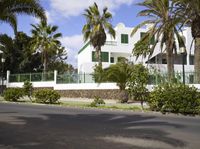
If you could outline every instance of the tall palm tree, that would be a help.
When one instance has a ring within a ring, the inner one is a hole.
[[[105,44],[106,40],[106,31],[113,37],[115,38],[115,30],[114,30],[110,21],[112,19],[112,15],[109,11],[108,13],[108,9],[106,6],[103,10],[103,11],[102,15],[99,10],[98,6],[95,2],[94,5],[90,6],[87,10],[86,8],[84,15],[86,19],[86,23],[83,28],[82,30],[82,34],[83,32],[85,42],[89,40],[91,45],[96,49],[96,57],[100,66],[102,66],[101,55],[101,47]]]
[[[172,0],[175,4],[176,8],[175,6],[176,15],[177,13],[183,20],[184,24],[191,26],[192,34],[193,37],[195,42],[195,49],[194,51],[195,59],[194,63],[195,67],[194,66],[195,72],[195,79],[196,83],[200,83],[200,1],[198,0]]]
[[[39,3],[38,0],[0,0],[0,22],[5,22],[10,24],[13,28],[16,34],[17,28],[17,15],[20,14],[26,14],[38,17],[42,19],[44,22],[46,19],[45,12],[44,10]]]
[[[5,59],[5,65],[4,70],[11,70],[12,72],[16,72],[18,68],[19,62],[20,64],[21,54],[16,45],[13,39],[7,35],[5,34],[0,34],[0,50],[3,52],[1,56]]]
[[[176,47],[175,41],[175,37],[177,37],[179,42],[180,46],[184,46],[184,44],[183,40],[179,34],[177,29],[176,27],[180,21],[180,18],[179,18],[172,14],[171,4],[169,0],[144,0],[144,2],[137,4],[144,7],[144,10],[141,11],[137,14],[140,16],[144,16],[150,19],[146,20],[134,28],[132,32],[132,35],[134,35],[138,29],[145,25],[150,24],[152,24],[152,28],[150,28],[146,35],[141,39],[140,43],[143,44],[150,45],[149,41],[153,38],[155,38],[155,42],[148,50],[145,48],[147,51],[139,53],[142,54],[147,55],[147,52],[148,53],[150,57],[159,41],[161,41],[161,48],[162,50],[165,44],[165,48],[164,51],[166,51],[167,60],[168,76],[169,80],[172,80],[174,77],[174,59],[173,54],[176,50],[175,45]],[[134,54],[134,50],[133,48],[133,52]]]
[[[42,58],[44,69],[44,73],[45,71],[46,73],[48,64],[47,66],[49,59],[48,59],[53,53],[54,55],[59,52],[60,48],[62,50],[60,41],[59,40],[60,37],[62,37],[62,34],[57,32],[58,27],[56,26],[47,25],[45,22],[41,22],[41,23],[36,25],[32,25],[33,29],[32,30],[32,37],[31,46],[34,51],[38,51],[42,53]]]

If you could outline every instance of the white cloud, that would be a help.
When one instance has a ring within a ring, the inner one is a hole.
[[[51,23],[55,21],[53,19],[54,13],[50,13],[49,11],[45,11],[45,12],[47,19],[48,23]],[[40,19],[35,17],[32,17],[33,22],[35,23],[39,23],[40,21]]]
[[[51,15],[54,14],[54,18],[54,19],[58,19],[55,16],[66,17],[78,16],[84,13],[84,9],[89,8],[87,7],[91,5],[95,2],[97,3],[101,10],[105,6],[109,8],[109,12],[110,10],[113,14],[121,5],[131,5],[136,0],[47,0],[50,1],[50,5],[51,9],[50,11]],[[58,15],[55,15],[56,14]]]
[[[68,58],[67,61],[75,66],[77,66],[77,59],[78,51],[80,50],[84,43],[83,44],[83,39],[82,35],[75,35],[71,36],[66,36],[60,39],[60,40],[62,44],[66,49],[68,54]]]

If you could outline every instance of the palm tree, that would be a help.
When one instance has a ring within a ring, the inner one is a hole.
[[[115,82],[119,88],[120,89],[119,100],[123,103],[128,101],[128,94],[126,90],[128,80],[131,76],[131,74],[133,70],[132,68],[133,66],[134,65],[130,64],[126,58],[120,57],[118,62],[117,63],[112,65],[108,68],[104,69],[100,69],[100,67],[93,75],[93,76],[96,82],[100,83],[105,82]],[[100,66],[96,67],[97,68]]]
[[[84,37],[85,42],[89,40],[91,44],[96,50],[96,57],[100,66],[102,66],[101,55],[101,47],[105,44],[106,40],[106,31],[113,37],[115,38],[115,31],[112,26],[110,22],[111,18],[112,20],[112,15],[109,11],[108,13],[108,9],[106,6],[103,10],[103,13],[101,14],[98,7],[96,3],[93,4],[95,5],[88,7],[90,8],[86,9],[84,15],[86,19],[86,23],[83,28],[82,30]]]
[[[194,64],[195,74],[195,79],[196,83],[200,83],[200,1],[198,0],[173,0],[173,3],[174,1],[176,8],[175,6],[176,14],[177,14],[183,19],[183,23],[188,25],[191,26],[192,34],[193,37],[195,42],[195,48],[194,52],[195,58]]]
[[[17,15],[20,14],[26,14],[38,17],[42,19],[44,21],[46,21],[45,11],[44,10],[39,3],[38,0],[0,0],[0,22],[5,22],[10,24],[13,28],[16,34],[17,28]]]
[[[20,62],[21,57],[21,53],[18,49],[13,39],[7,35],[5,34],[0,34],[0,50],[3,52],[1,56],[5,59],[5,65],[4,70],[11,70],[12,72],[16,72],[18,68],[18,66]]]
[[[137,46],[133,49],[133,53],[135,52],[144,55],[149,55],[149,58],[150,57],[159,41],[161,41],[161,48],[162,50],[165,44],[165,49],[167,58],[168,78],[171,81],[174,77],[174,60],[173,53],[174,53],[176,49],[175,38],[176,36],[178,38],[179,46],[185,46],[183,40],[179,34],[179,33],[176,27],[180,21],[180,18],[177,17],[173,15],[171,7],[172,7],[170,2],[168,1],[170,0],[145,0],[144,2],[137,4],[144,7],[145,7],[145,9],[139,12],[138,15],[148,17],[149,19],[143,22],[134,28],[132,32],[132,35],[134,35],[138,29],[145,25],[150,24],[152,24],[152,28],[150,28],[146,35],[139,41],[140,43],[140,47],[143,47],[145,51],[137,51],[138,46]],[[155,42],[152,47],[148,45],[150,45],[150,40],[155,37]],[[144,45],[145,47],[145,45],[150,47],[149,48],[144,48]],[[143,50],[142,48],[138,49]]]
[[[42,54],[42,59],[44,68],[44,72],[48,71],[47,70],[48,63],[49,59],[48,59],[50,56],[55,55],[60,52],[59,51],[60,49],[62,50],[60,41],[58,39],[63,36],[62,35],[61,33],[57,33],[57,31],[58,27],[56,26],[47,25],[45,22],[41,22],[41,23],[36,25],[32,25],[33,29],[32,30],[32,37],[31,46],[34,51],[41,52]]]

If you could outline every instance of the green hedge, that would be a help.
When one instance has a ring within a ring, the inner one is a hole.
[[[36,102],[41,103],[48,103],[52,104],[57,102],[60,98],[61,97],[59,93],[53,90],[49,89],[44,89],[36,91],[35,91],[34,95],[35,99]]]
[[[187,114],[195,114],[199,113],[200,107],[200,94],[195,87],[190,87],[187,85],[179,84],[181,83],[177,84],[166,83],[158,86],[150,93],[150,97],[148,101],[149,104],[151,109],[154,110],[164,112],[169,112]]]
[[[22,98],[24,94],[23,89],[17,88],[8,88],[10,89],[6,89],[3,94],[4,99],[7,101],[11,101],[16,102],[21,98]]]

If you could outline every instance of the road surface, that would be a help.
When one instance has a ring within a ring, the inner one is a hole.
[[[18,104],[4,103],[0,103],[0,149],[200,149],[200,117],[188,117],[172,115],[164,116],[160,114],[140,113],[103,110],[68,108],[55,106],[33,105]]]

